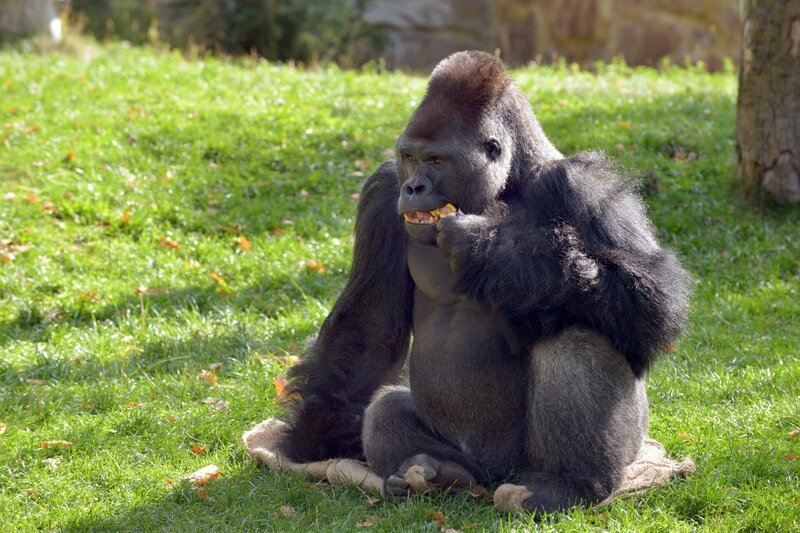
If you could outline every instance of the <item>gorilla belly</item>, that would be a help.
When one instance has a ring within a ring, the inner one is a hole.
[[[523,452],[528,376],[526,358],[512,352],[503,335],[504,328],[499,319],[465,301],[442,305],[417,291],[414,309],[414,341],[409,362],[409,374],[411,393],[417,414],[424,422],[489,471],[501,476],[518,462],[517,456]]]

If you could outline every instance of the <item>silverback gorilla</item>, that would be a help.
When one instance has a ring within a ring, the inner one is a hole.
[[[347,284],[300,365],[293,369],[289,389],[301,398],[295,405],[281,446],[284,453],[298,462],[335,457],[366,458],[371,468],[385,479],[385,496],[402,498],[412,490],[402,475],[416,465],[432,485],[447,488],[495,482],[514,475],[531,494],[523,503],[531,511],[555,511],[604,499],[616,488],[625,466],[633,461],[648,429],[648,411],[642,378],[657,355],[681,331],[687,310],[689,277],[672,252],[662,249],[631,182],[616,175],[600,153],[584,153],[566,159],[545,136],[526,99],[512,83],[500,61],[485,53],[461,52],[444,59],[433,72],[424,98],[397,142],[398,161],[384,163],[365,183],[358,208],[353,264]],[[394,385],[408,355],[408,387]]]

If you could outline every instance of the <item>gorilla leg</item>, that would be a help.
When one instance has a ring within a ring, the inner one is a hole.
[[[636,378],[622,354],[613,349],[606,338],[589,330],[569,328],[558,335],[537,343],[532,352],[529,392],[527,453],[530,463],[529,470],[521,475],[521,482],[531,494],[522,503],[530,511],[549,512],[563,510],[581,503],[595,503],[609,496],[620,482],[624,468],[634,460],[647,432],[648,420],[647,400],[642,379]]]
[[[369,466],[379,475],[385,479],[384,496],[404,497],[418,487],[413,480],[405,480],[405,473],[414,466],[421,482],[426,488],[457,489],[476,485],[475,478],[467,468],[474,466],[461,452],[438,436],[419,419],[415,414],[409,388],[397,386],[385,386],[376,393],[365,413],[362,439],[364,450]]]

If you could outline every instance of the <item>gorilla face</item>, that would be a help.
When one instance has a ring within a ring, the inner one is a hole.
[[[420,135],[419,131],[431,128],[428,118],[442,114],[435,111],[429,113],[424,102],[398,141],[398,175],[400,183],[398,210],[404,217],[407,231],[414,240],[426,244],[435,243],[437,222],[442,218],[456,216],[458,212],[472,214],[481,214],[494,202],[506,183],[510,165],[510,143],[504,141],[501,128],[496,127],[487,119],[472,121],[462,115],[451,116],[451,120],[435,125],[435,135]]]

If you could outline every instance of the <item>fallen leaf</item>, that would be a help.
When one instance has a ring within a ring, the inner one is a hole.
[[[139,408],[144,407],[145,404],[141,402],[135,401],[133,401],[123,405],[124,408],[129,409],[135,409]]]
[[[90,403],[86,402],[88,403],[82,403],[80,406],[82,410],[89,411],[93,409],[94,408],[94,404]]]
[[[174,480],[168,477],[165,477],[164,481],[166,485],[172,487],[174,484]]]
[[[76,158],[76,151],[74,150],[69,150],[63,159],[64,162],[73,162]]]
[[[168,423],[175,423],[177,419],[176,418],[175,416],[168,416],[164,418],[164,421]]]
[[[202,500],[206,500],[210,497],[205,489],[198,489],[195,493],[198,498]]]
[[[83,363],[83,362],[80,357],[76,357],[74,358],[74,362],[77,366],[81,366]]]
[[[618,126],[625,129],[629,129],[631,125],[630,122],[622,120],[621,120],[617,122],[617,124]]]
[[[251,251],[252,247],[252,245],[251,241],[246,238],[246,237],[242,235],[236,239],[237,243],[238,243],[241,250],[247,252]]]
[[[446,518],[444,514],[440,512],[432,510],[426,509],[425,512],[426,517],[432,518],[437,522],[440,529],[446,529]]]
[[[467,494],[474,500],[479,501],[485,500],[491,497],[489,490],[482,486],[475,486],[466,490]]]
[[[218,411],[224,411],[229,409],[229,406],[227,402],[223,400],[218,401],[213,407],[213,410]]]
[[[381,500],[378,498],[374,498],[370,496],[366,496],[366,503],[371,506],[373,506],[380,502]]]
[[[123,211],[119,216],[119,221],[120,225],[125,226],[130,222],[132,214],[128,211]]]
[[[228,234],[230,234],[241,235],[242,231],[240,228],[232,227],[224,225],[220,227],[222,231]]]
[[[93,291],[89,290],[91,291],[86,291],[79,294],[76,298],[77,301],[86,302],[96,302],[100,299],[97,291]]]
[[[213,272],[210,276],[217,284],[221,286],[225,286],[226,284],[225,280],[218,274]]]
[[[72,446],[72,442],[64,440],[55,440],[51,441],[41,441],[39,444],[40,448],[45,449],[59,447],[68,447]]]
[[[690,444],[694,444],[697,442],[697,438],[693,435],[685,431],[679,431],[678,435],[681,439]]]
[[[309,269],[316,271],[316,272],[321,274],[325,272],[325,269],[323,263],[319,263],[312,259],[309,259],[305,262]]]
[[[42,204],[41,209],[44,211],[48,214],[53,215],[57,214],[57,209],[55,205],[53,203],[49,202],[44,202],[46,203]]]
[[[37,496],[38,494],[37,490],[34,488],[28,488],[26,492],[27,496],[32,497],[32,498]]]
[[[220,362],[216,362],[218,363],[211,363],[209,366],[209,370],[213,372],[215,372],[219,370],[223,367],[224,363]]]
[[[674,342],[669,342],[666,347],[666,351],[669,353],[674,353],[677,349],[677,344]]]
[[[381,518],[375,515],[368,515],[364,520],[355,524],[356,528],[370,528],[374,526]]]
[[[301,362],[301,358],[297,356],[293,355],[286,356],[281,356],[274,358],[279,362],[288,366],[295,366]]]
[[[138,296],[148,295],[149,296],[158,296],[166,294],[167,289],[160,287],[154,287],[138,286],[134,293]]]
[[[304,188],[299,191],[300,196],[306,198],[304,197],[309,197],[310,195],[309,191]]]
[[[797,459],[798,455],[795,453],[790,453],[783,456],[786,461],[793,462]]]
[[[41,379],[31,379],[27,380],[27,383],[32,386],[39,386],[45,384],[45,381]]]
[[[36,193],[32,192],[30,192],[25,196],[25,200],[29,202],[30,203],[37,203],[38,201],[38,197]]]
[[[208,450],[204,447],[200,445],[192,445],[191,450],[194,454],[201,455],[206,454]]]
[[[200,379],[205,381],[214,386],[217,382],[217,377],[214,373],[209,370],[203,370],[199,375]]]
[[[273,380],[274,385],[277,395],[279,399],[283,399],[287,396],[286,385],[286,378],[282,375],[277,375]]]
[[[603,512],[595,515],[594,514],[594,519],[600,521],[607,521],[609,517],[607,513]]]
[[[48,458],[41,461],[41,463],[47,470],[54,471],[61,462],[61,458]]]
[[[213,397],[206,397],[207,398],[203,398],[201,401],[202,404],[212,404],[217,402],[218,400],[217,398]]]
[[[364,160],[356,160],[354,163],[357,169],[365,170],[371,168],[372,164],[368,161]]]
[[[158,243],[165,247],[178,250],[182,248],[181,244],[168,237],[160,237],[156,239]]]
[[[27,126],[26,125],[26,130],[30,133],[36,132],[40,130],[41,128],[41,126],[37,124],[32,124]]]
[[[286,505],[280,507],[280,511],[283,515],[287,517],[291,517],[295,515],[296,511],[290,506]]]
[[[0,423],[0,435],[2,435],[6,433],[7,429],[7,425],[4,423]]]
[[[793,430],[788,433],[788,438],[791,440],[796,439],[799,435],[800,437],[800,428],[798,428]]]

